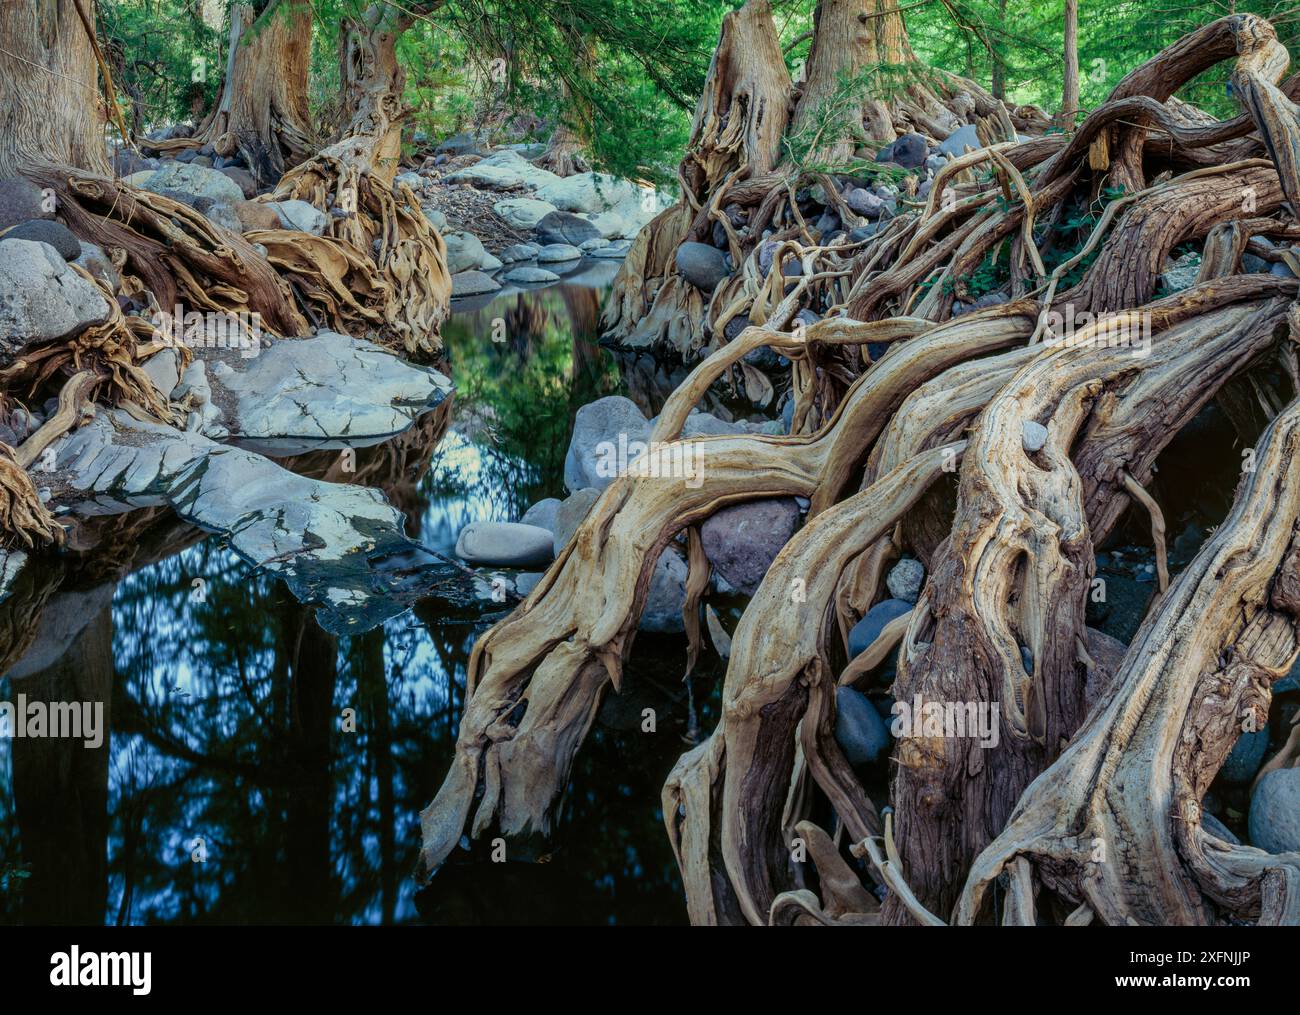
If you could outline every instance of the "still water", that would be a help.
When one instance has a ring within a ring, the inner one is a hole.
[[[0,610],[1,700],[103,701],[107,734],[98,750],[67,739],[0,738],[0,923],[169,924],[316,923],[685,923],[685,911],[658,804],[663,779],[687,744],[681,639],[640,635],[623,696],[610,694],[574,770],[563,825],[546,862],[448,866],[420,893],[411,878],[419,845],[418,813],[432,798],[451,759],[470,649],[488,620],[435,608],[427,601],[362,636],[334,638],[274,580],[255,572],[219,542],[157,510],[89,523],[69,553],[39,570]],[[462,308],[444,329],[457,396],[447,431],[435,420],[387,445],[358,451],[356,475],[336,478],[379,486],[405,514],[409,535],[448,553],[461,527],[476,519],[513,520],[540,497],[562,495],[562,464],[575,411],[596,397],[630,390],[644,402],[654,379],[633,382],[594,338],[603,289],[566,283],[540,292],[507,294],[476,310]],[[321,476],[339,453],[318,452],[285,464]],[[640,710],[649,705],[662,717],[657,735],[639,732]],[[505,341],[491,341],[493,320],[505,320]]]

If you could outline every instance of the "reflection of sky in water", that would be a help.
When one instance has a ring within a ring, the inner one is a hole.
[[[448,621],[419,606],[364,636],[332,640],[278,583],[258,573],[211,538],[123,577],[111,602],[111,643],[90,636],[108,617],[93,618],[54,668],[17,681],[0,680],[0,700],[20,693],[70,701],[69,681],[111,688],[108,758],[67,741],[0,741],[0,922],[217,923],[330,923],[527,921],[660,922],[685,919],[677,879],[657,806],[662,779],[683,749],[678,721],[665,718],[654,738],[636,731],[647,700],[664,716],[680,716],[681,646],[643,637],[642,659],[629,668],[630,692],[608,702],[578,762],[551,864],[467,864],[441,871],[418,909],[412,878],[419,842],[418,813],[432,798],[451,759],[470,649],[482,625]],[[554,314],[526,349],[481,350],[474,331],[449,328],[454,374],[467,393],[457,411],[474,422],[445,437],[420,488],[421,541],[445,553],[464,524],[481,519],[514,519],[537,497],[560,492],[558,470],[572,410],[609,389],[574,376],[571,335],[562,315]],[[48,609],[95,610],[73,582]],[[355,710],[355,733],[341,730],[346,708]],[[195,578],[205,581],[203,598],[193,599]],[[192,861],[200,838],[207,862]]]

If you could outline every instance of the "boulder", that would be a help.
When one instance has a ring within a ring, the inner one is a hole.
[[[1300,851],[1300,768],[1291,767],[1272,771],[1264,776],[1255,787],[1252,796],[1248,821],[1248,831],[1252,845],[1273,854]]]
[[[664,550],[656,564],[639,625],[641,631],[661,633],[680,633],[684,631],[682,612],[685,603],[688,568],[686,563],[678,552],[671,547]]]
[[[156,193],[170,190],[186,194],[193,198],[206,197],[229,203],[233,206],[244,199],[244,194],[239,185],[221,171],[190,164],[170,162],[155,172],[143,183],[143,189]]]
[[[318,236],[323,234],[329,223],[329,216],[308,202],[299,200],[288,200],[276,202],[268,202],[266,206],[272,209],[279,218],[282,228],[304,232]]]
[[[543,244],[566,244],[576,247],[590,240],[603,238],[597,226],[590,221],[569,212],[553,210],[535,223],[538,240]]]
[[[228,166],[218,170],[237,185],[245,199],[253,198],[258,192],[257,183],[251,172],[239,166]]]
[[[480,268],[487,253],[478,237],[468,232],[445,233],[444,238],[446,244],[448,272],[454,275],[472,269]]]
[[[213,223],[236,234],[242,233],[243,226],[232,204],[222,201],[216,201],[206,198],[198,198],[194,204],[195,210],[199,211]]]
[[[554,553],[557,557],[568,544],[600,496],[601,490],[594,488],[586,488],[573,494],[558,505],[554,518],[553,534],[554,538],[553,547]]]
[[[544,499],[529,507],[520,519],[520,523],[537,526],[548,530],[554,533],[557,512],[562,502],[557,498],[552,497]]]
[[[55,212],[52,202],[47,202],[42,189],[23,177],[12,177],[0,180],[0,230],[34,219],[52,219]]]
[[[435,154],[444,154],[453,157],[468,154],[474,154],[478,152],[479,139],[467,133],[458,133],[443,140],[434,148]]]
[[[465,183],[490,189],[507,190],[523,187],[537,190],[536,199],[551,203],[555,207],[563,207],[541,192],[547,187],[563,181],[555,174],[535,166],[516,151],[506,149],[494,153],[471,166],[451,173],[445,178],[452,183]]]
[[[555,207],[546,202],[528,198],[512,198],[497,202],[493,207],[495,212],[509,225],[516,230],[527,231],[536,227],[550,215],[555,213]],[[544,240],[544,242],[556,242],[549,240]]]
[[[67,261],[74,261],[81,255],[81,244],[75,235],[60,222],[43,219],[33,219],[13,227],[4,234],[3,240],[20,239],[49,244]]]
[[[500,284],[489,275],[479,270],[470,270],[453,274],[451,278],[452,285],[451,298],[461,298],[494,292],[502,288]]]
[[[689,241],[681,244],[676,252],[676,267],[679,274],[687,281],[706,294],[712,293],[716,287],[729,273],[723,252],[707,244]]]
[[[577,260],[581,258],[582,252],[576,247],[566,243],[551,243],[541,247],[536,258],[539,263],[556,263]]]
[[[629,201],[641,202],[641,188],[629,181],[605,174],[588,172],[556,180],[540,187],[535,196],[554,205],[557,209],[574,212],[585,212],[595,214],[620,206]]]
[[[1201,824],[1203,830],[1232,845],[1240,845],[1240,839],[1218,819],[1207,811],[1202,811]]]
[[[58,252],[48,244],[21,239],[3,239],[0,243],[0,366],[7,366],[26,346],[73,336],[108,318],[109,304],[96,286],[72,270]]]
[[[554,272],[536,266],[526,265],[520,265],[513,268],[502,276],[506,281],[521,284],[546,284],[558,281],[560,276]]]
[[[433,228],[441,234],[446,232],[449,224],[445,214],[441,210],[429,205],[421,206],[421,210],[426,219]]]
[[[242,231],[267,230],[282,229],[280,216],[275,209],[264,203],[245,201],[235,205],[233,209]]]
[[[511,567],[534,567],[549,564],[552,559],[552,537],[550,532],[540,527],[518,523],[492,522],[476,522],[467,526],[460,532],[455,549],[456,556],[471,564]]]
[[[974,125],[968,123],[950,134],[940,144],[938,149],[941,154],[948,156],[957,157],[965,153],[966,146],[977,150],[983,147],[979,139]]]
[[[1243,785],[1251,782],[1261,766],[1269,743],[1269,736],[1267,728],[1253,732],[1242,732],[1221,767],[1219,775],[1226,782],[1237,785]]]
[[[504,263],[515,263],[535,259],[540,249],[537,245],[527,243],[511,244],[500,252],[499,257]]]
[[[909,133],[903,135],[880,151],[875,158],[878,163],[889,162],[904,168],[913,169],[922,166],[929,153],[927,141],[923,136],[915,133]]]
[[[888,752],[891,739],[886,723],[865,695],[851,687],[841,686],[836,688],[836,708],[834,737],[850,764],[856,766],[872,763]]]
[[[753,595],[777,554],[793,535],[800,517],[799,507],[793,498],[782,497],[759,500],[725,507],[708,518],[701,528],[702,545],[706,555],[717,571],[732,587],[747,595]]]
[[[630,444],[649,440],[651,426],[634,402],[625,397],[614,395],[599,399],[580,408],[576,413],[573,432],[565,459],[564,478],[566,488],[572,493],[591,487],[602,490],[613,481],[616,473],[610,468],[612,451],[615,464],[626,466],[627,461],[618,461],[617,454],[620,445],[625,451]]]
[[[258,439],[313,439],[344,438],[353,442],[388,437],[407,429],[420,414],[442,402],[451,391],[451,382],[437,370],[411,363],[376,344],[323,329],[308,340],[283,339],[253,358],[228,360],[238,369],[219,371],[214,363],[210,383],[224,394],[241,437]]]

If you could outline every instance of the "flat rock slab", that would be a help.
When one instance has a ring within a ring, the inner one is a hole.
[[[58,487],[55,500],[86,516],[121,513],[145,506],[169,506],[183,519],[224,537],[237,554],[258,569],[280,577],[299,600],[317,606],[320,626],[336,634],[357,634],[401,613],[422,597],[482,599],[474,579],[404,536],[403,515],[376,490],[356,485],[329,483],[295,474],[251,451],[220,444],[198,434],[138,421],[119,410],[98,411],[91,421],[55,443],[51,485]]]
[[[378,345],[324,330],[311,338],[279,341],[253,358],[224,360],[207,372],[215,400],[227,403],[226,421],[240,438],[277,439],[342,440],[348,443],[370,443],[404,431],[423,413],[440,404],[452,391],[451,382],[438,371],[409,363]]]

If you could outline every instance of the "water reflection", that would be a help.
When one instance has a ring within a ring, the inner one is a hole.
[[[468,863],[444,870],[417,900],[410,876],[419,846],[418,812],[432,797],[451,759],[471,646],[485,621],[452,613],[432,598],[360,637],[334,637],[274,579],[255,573],[228,548],[161,513],[98,520],[77,533],[70,554],[26,570],[0,609],[0,700],[103,701],[110,733],[97,750],[70,739],[0,738],[0,923],[97,923],[683,922],[686,917],[657,802],[664,777],[683,749],[682,646],[676,639],[640,641],[624,695],[609,697],[574,773],[563,834],[547,848],[549,863]],[[621,388],[618,366],[592,341],[602,293],[573,285],[527,294],[510,294],[453,320],[446,332],[458,392],[450,432],[432,447],[434,429],[359,454],[356,474],[329,478],[380,486],[406,515],[409,533],[435,549],[448,550],[463,523],[478,518],[515,519],[533,500],[561,493],[562,460],[573,415],[581,404]],[[329,475],[337,454],[295,458],[293,468]],[[661,716],[657,735],[638,731],[644,706]],[[497,320],[507,320],[503,341],[491,340]]]

